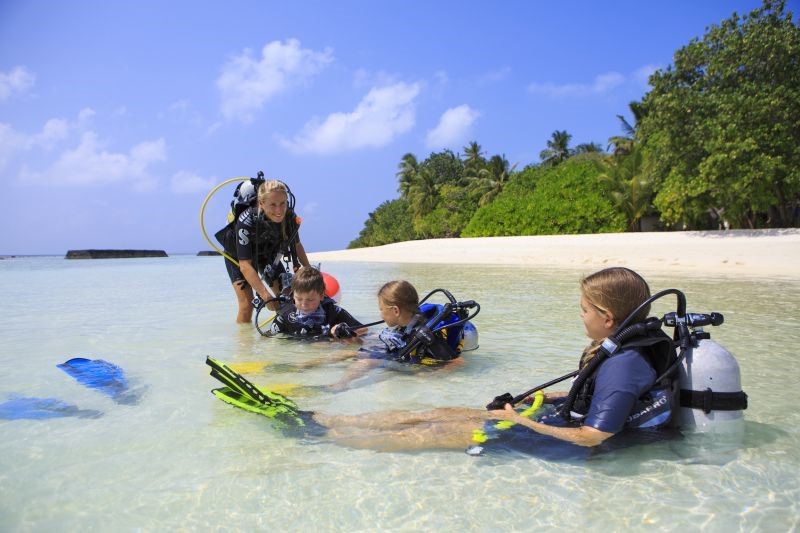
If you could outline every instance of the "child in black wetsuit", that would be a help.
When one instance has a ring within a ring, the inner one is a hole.
[[[297,271],[292,281],[292,299],[284,303],[278,311],[269,331],[272,334],[282,333],[294,336],[309,338],[331,337],[345,339],[364,335],[367,331],[360,322],[333,300],[324,294],[325,288],[323,275],[316,267],[304,266]]]

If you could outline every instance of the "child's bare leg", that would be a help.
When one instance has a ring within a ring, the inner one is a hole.
[[[377,367],[380,363],[380,361],[375,359],[363,359],[355,362],[350,365],[345,372],[345,375],[337,382],[329,386],[329,389],[333,391],[342,391],[347,389],[352,381],[366,374],[371,369]]]
[[[425,423],[392,431],[352,431],[330,430],[327,435],[338,444],[354,448],[374,450],[388,452],[421,450],[426,449],[466,449],[472,442],[472,434],[473,430],[480,428],[480,423],[467,420]]]
[[[432,423],[440,422],[445,423],[456,423],[467,422],[471,424],[478,424],[483,421],[490,419],[489,412],[484,410],[458,407],[444,407],[431,410],[418,412],[395,410],[385,411],[355,415],[327,415],[323,413],[314,413],[314,419],[321,424],[332,429],[357,428],[379,430],[401,430],[415,424]]]
[[[306,369],[328,364],[339,362],[355,357],[358,352],[354,351],[344,351],[344,352],[312,359],[308,361],[294,365],[299,369]]]

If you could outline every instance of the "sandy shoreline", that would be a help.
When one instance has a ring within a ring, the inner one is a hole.
[[[585,270],[595,270],[609,266],[626,266],[644,273],[683,271],[695,273],[761,277],[800,278],[800,229],[787,229],[678,232],[626,233],[609,234],[438,239],[405,242],[370,248],[309,253],[311,262],[342,261],[418,263],[493,264],[525,264]]]

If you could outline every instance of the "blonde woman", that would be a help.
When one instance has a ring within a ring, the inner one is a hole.
[[[286,184],[278,180],[253,180],[257,183],[245,182],[241,185],[242,190],[249,185],[257,197],[256,205],[245,207],[228,226],[217,235],[227,254],[237,260],[238,266],[226,258],[226,266],[238,303],[237,323],[247,323],[252,319],[254,291],[264,302],[272,298],[267,286],[277,296],[284,288],[280,274],[284,272],[292,273],[301,266],[308,266],[309,262],[299,235],[300,220],[294,212],[294,197]],[[248,201],[246,191],[239,195],[240,204]],[[269,303],[270,309],[277,310],[278,302]]]

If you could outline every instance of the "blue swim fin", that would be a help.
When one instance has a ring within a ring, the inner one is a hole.
[[[110,397],[116,402],[122,404],[134,404],[139,402],[139,394],[129,390],[129,384],[123,370],[118,366],[102,359],[92,360],[78,357],[56,365],[83,385],[96,390]]]
[[[102,416],[101,411],[79,409],[78,407],[53,398],[39,398],[11,395],[9,400],[0,405],[0,419],[10,420],[27,419],[44,419],[64,417],[95,418]]]

